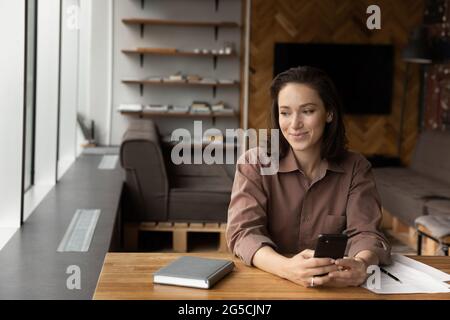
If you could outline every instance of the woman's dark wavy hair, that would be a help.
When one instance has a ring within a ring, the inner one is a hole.
[[[331,112],[333,116],[332,122],[326,124],[322,140],[321,155],[322,159],[338,160],[344,155],[347,149],[347,141],[343,119],[342,104],[334,84],[329,76],[323,71],[317,68],[306,66],[299,66],[301,67],[292,68],[276,76],[271,85],[270,91],[272,100],[271,115],[271,128],[280,130],[279,156],[281,160],[285,156],[290,147],[290,145],[281,132],[279,124],[279,114],[278,97],[280,92],[287,84],[292,83],[304,84],[315,90],[321,99],[327,112]]]

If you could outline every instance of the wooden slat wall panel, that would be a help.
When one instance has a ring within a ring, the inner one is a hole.
[[[410,30],[422,21],[424,4],[424,0],[273,0],[252,0],[251,40],[250,49],[251,58],[250,62],[251,72],[250,77],[249,128],[266,128],[270,105],[269,87],[273,76],[274,44],[280,42],[350,43],[373,44],[394,44],[396,49],[395,56],[394,94],[393,99],[392,114],[387,116],[346,116],[345,120],[350,148],[366,154],[383,154],[396,155],[405,66],[401,58],[401,50],[407,43]],[[411,76],[409,86],[404,128],[403,160],[408,163],[416,141],[419,110],[419,66],[411,65]],[[367,29],[366,24],[367,17],[366,10],[370,4],[380,5],[382,16],[382,29],[373,31]]]

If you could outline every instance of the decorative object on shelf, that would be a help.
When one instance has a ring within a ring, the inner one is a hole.
[[[189,113],[190,109],[190,106],[182,105],[175,105],[170,107],[168,112],[171,114],[185,114]]]
[[[190,111],[191,114],[211,114],[211,108],[208,102],[194,101],[191,106]]]
[[[225,42],[224,47],[224,53],[227,54],[233,54],[231,53],[235,52],[235,44],[232,42]]]
[[[234,114],[234,110],[231,108],[226,107],[226,105],[224,102],[220,101],[216,103],[215,103],[211,106],[212,112],[215,114]]]
[[[164,83],[165,82],[186,82],[186,78],[185,76],[180,73],[182,72],[178,72],[175,74],[167,76],[169,77],[163,78]]]
[[[201,82],[203,78],[198,75],[188,75],[187,74],[186,79],[189,83]]]
[[[82,132],[83,137],[85,142],[80,145],[85,148],[88,147],[95,147],[96,145],[95,132],[95,121],[86,119],[81,113],[77,113],[77,122]]]
[[[169,105],[161,105],[155,104],[151,104],[149,105],[145,105],[143,108],[142,112],[145,113],[165,113],[169,111]]]
[[[116,109],[120,112],[141,112],[143,108],[141,104],[122,104]]]
[[[163,82],[163,77],[161,76],[150,76],[144,79],[145,80],[159,82]]]

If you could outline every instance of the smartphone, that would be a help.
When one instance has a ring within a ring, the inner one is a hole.
[[[317,258],[324,258],[339,259],[344,257],[348,239],[347,235],[343,234],[320,234],[317,241],[314,257]]]

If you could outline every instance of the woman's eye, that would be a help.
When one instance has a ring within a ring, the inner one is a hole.
[[[304,110],[305,115],[306,114],[310,114],[314,113],[315,110]]]
[[[281,114],[279,115],[287,116],[288,114],[289,113],[283,111],[279,113]]]

